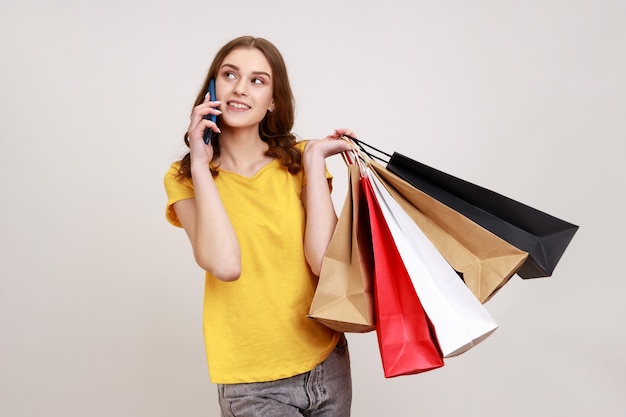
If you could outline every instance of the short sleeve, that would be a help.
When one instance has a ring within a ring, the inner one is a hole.
[[[180,167],[180,161],[179,161],[172,164],[164,176],[164,185],[167,197],[167,203],[165,212],[165,216],[168,222],[177,227],[183,227],[179,220],[173,207],[173,204],[181,200],[193,198],[195,197],[191,178],[187,178],[179,179],[178,175]]]

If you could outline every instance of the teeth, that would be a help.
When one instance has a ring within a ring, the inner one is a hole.
[[[249,107],[245,105],[240,103],[234,103],[232,102],[228,104],[231,105],[229,106],[239,109],[246,109]]]

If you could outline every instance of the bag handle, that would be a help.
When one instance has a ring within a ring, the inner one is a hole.
[[[342,152],[341,155],[344,161],[347,166],[353,165],[357,165],[359,168],[362,175],[365,169],[363,159],[361,151],[354,141],[353,138],[343,134],[342,139],[349,143],[352,149]]]
[[[390,161],[391,155],[373,146],[368,144],[365,142],[354,137],[348,135],[344,135],[344,137],[352,141],[359,149],[363,153],[371,159],[375,159],[380,161],[386,164]],[[378,153],[383,156],[375,155],[372,151],[373,151]]]

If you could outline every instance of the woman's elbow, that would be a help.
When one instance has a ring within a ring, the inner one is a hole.
[[[317,256],[305,253],[305,256],[308,264],[311,271],[315,276],[319,276],[321,272],[323,254]]]
[[[319,276],[321,272],[321,265],[310,265],[310,268],[312,272],[315,276]]]
[[[197,256],[196,260],[197,264],[203,269],[219,280],[226,282],[230,282],[238,280],[241,274],[241,264],[238,259],[233,259],[223,262],[217,261],[214,259],[203,259]]]
[[[213,272],[212,275],[221,281],[227,282],[231,282],[235,281],[239,279],[241,274],[241,268],[240,267],[236,268],[223,268],[218,271]]]

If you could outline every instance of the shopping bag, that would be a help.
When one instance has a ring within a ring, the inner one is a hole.
[[[368,207],[374,256],[374,272],[375,317],[377,338],[385,377],[392,377],[429,371],[444,366],[443,357],[439,348],[434,328],[424,311],[386,223],[371,186],[367,177],[362,177],[361,182]]]
[[[464,216],[413,186],[377,162],[371,160],[369,165],[380,177],[390,193],[454,269],[461,274],[464,282],[481,303],[486,302],[504,285],[526,260],[528,254],[500,238]]]
[[[384,217],[403,262],[426,314],[433,324],[441,352],[445,358],[463,353],[489,336],[498,328],[497,323],[465,284],[460,280],[458,275],[385,187],[373,170],[367,169],[367,174]]]
[[[392,154],[387,165],[388,169],[404,179],[412,185],[464,215],[506,241],[529,254],[527,259],[517,272],[520,277],[525,278],[545,277],[550,276],[579,227],[495,192],[433,168],[396,152]]]
[[[309,317],[314,319],[337,331],[362,333],[374,330],[373,260],[368,214],[358,212],[363,209],[359,202],[361,196],[359,167],[355,165],[348,165],[348,191],[334,232],[327,250],[324,256],[318,283],[310,309]]]

